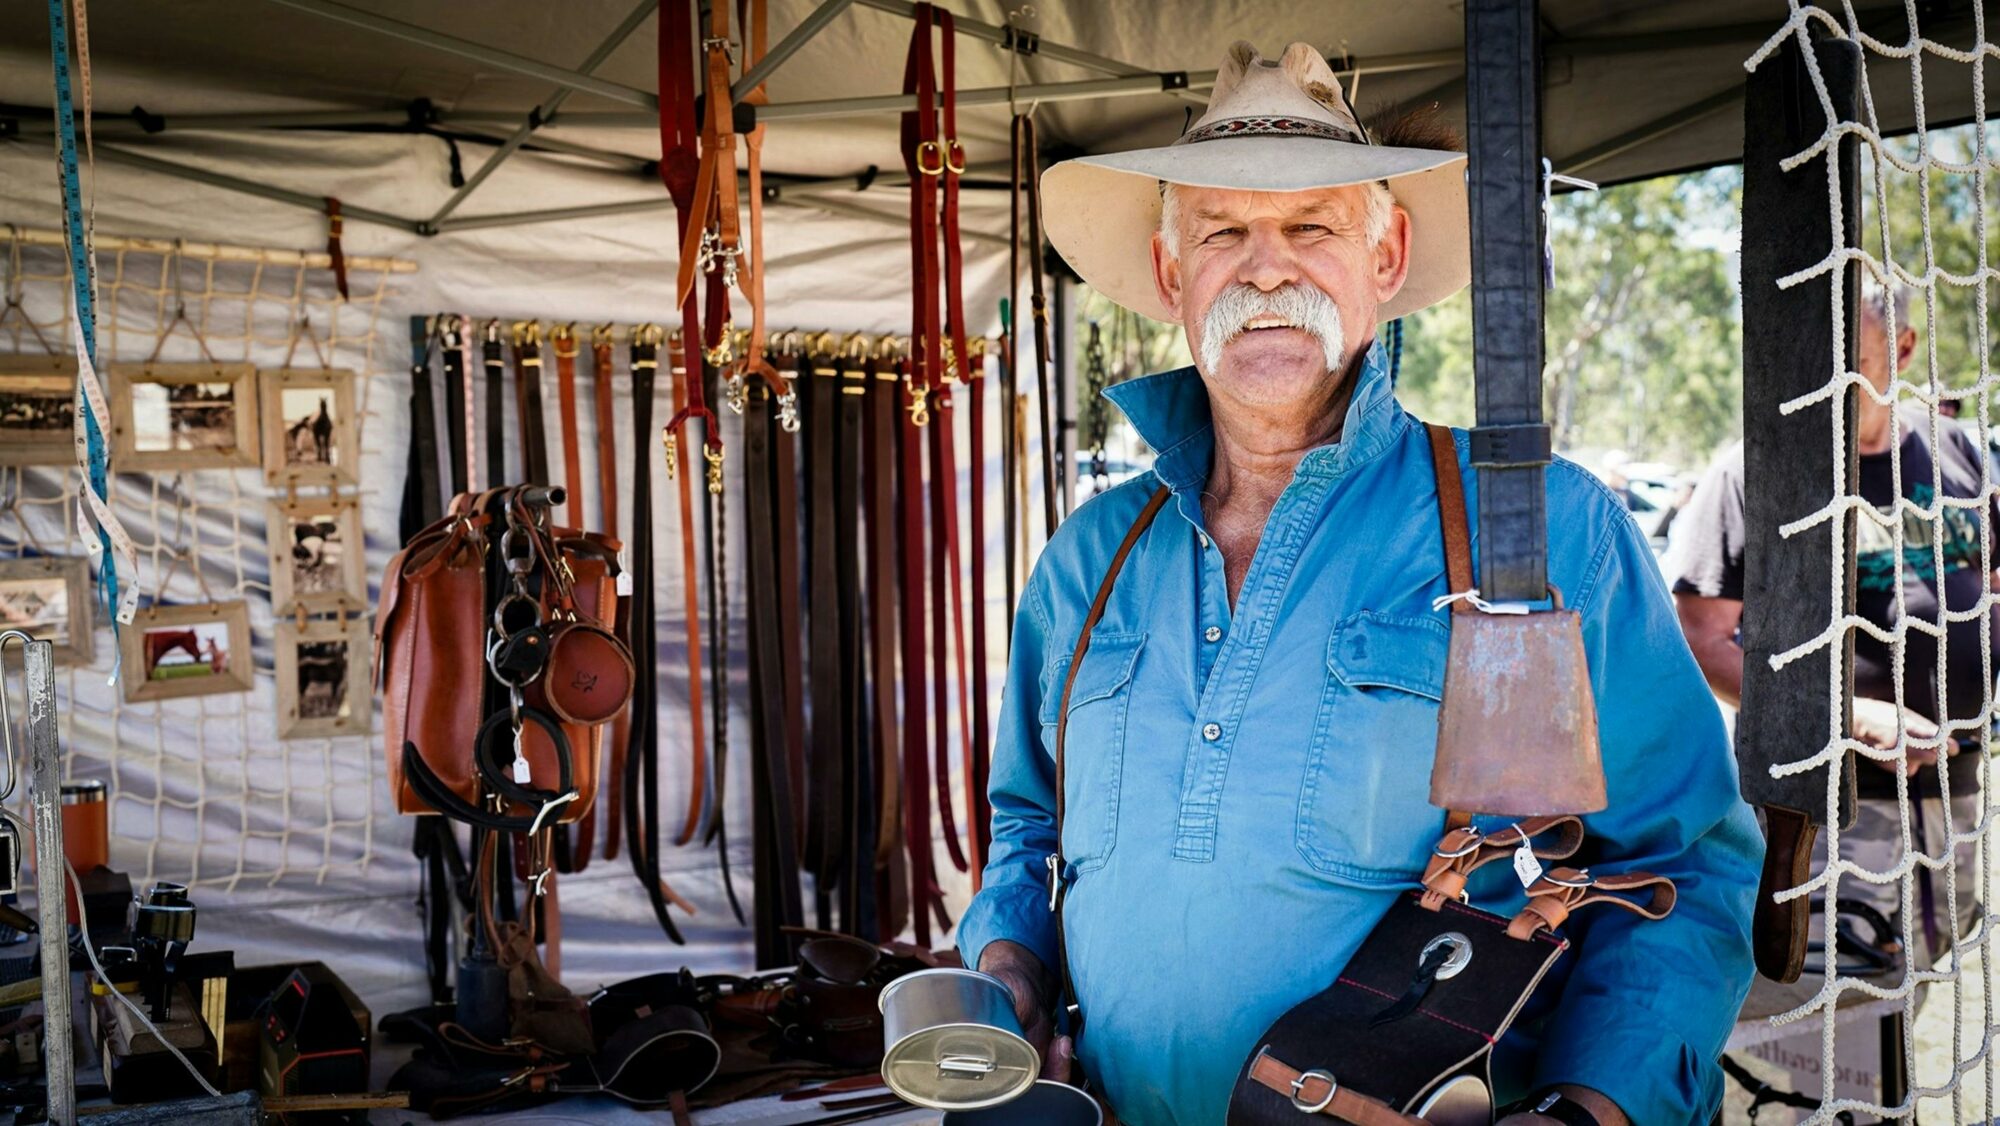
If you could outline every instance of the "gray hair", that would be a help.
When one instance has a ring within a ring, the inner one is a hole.
[[[1864,279],[1861,295],[1861,310],[1863,314],[1873,314],[1878,323],[1886,327],[1889,322],[1889,314],[1893,309],[1894,321],[1899,331],[1907,327],[1914,327],[1911,322],[1911,302],[1910,289],[1892,280],[1886,288],[1871,275]]]
[[[1374,181],[1367,184],[1364,223],[1364,231],[1368,246],[1373,248],[1386,236],[1394,202],[1393,196],[1384,182]],[[1180,233],[1180,203],[1176,184],[1162,180],[1159,232],[1169,260],[1178,261],[1180,252],[1178,240]]]

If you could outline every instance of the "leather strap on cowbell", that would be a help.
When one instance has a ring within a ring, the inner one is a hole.
[[[1554,832],[1555,840],[1531,846],[1534,856],[1543,859],[1564,859],[1574,854],[1585,838],[1581,820],[1573,815],[1528,818],[1485,835],[1469,825],[1450,828],[1434,849],[1421,880],[1423,886],[1422,905],[1431,910],[1439,910],[1445,902],[1463,899],[1469,875],[1486,865],[1514,854],[1522,845]]]
[[[1678,889],[1669,877],[1635,871],[1592,878],[1585,870],[1561,867],[1548,871],[1527,889],[1528,901],[1508,926],[1509,937],[1525,940],[1540,930],[1555,931],[1575,910],[1592,905],[1615,905],[1648,920],[1661,920],[1674,909]]]

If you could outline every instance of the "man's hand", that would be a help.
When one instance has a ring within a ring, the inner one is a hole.
[[[1054,1035],[1053,1012],[1057,983],[1035,954],[1020,944],[1006,940],[997,940],[988,944],[980,954],[978,970],[1001,980],[1012,994],[1017,1019],[1031,1045],[1045,1058],[1045,1074],[1057,1055],[1050,1049]]]
[[[1856,697],[1852,703],[1852,734],[1855,739],[1877,749],[1891,749],[1896,743],[1898,709],[1894,702]],[[1938,733],[1936,723],[1904,707],[1901,711],[1903,730],[1910,739],[1934,739]],[[1935,763],[1937,757],[1936,748],[1910,746],[1907,752],[1908,764],[1904,772],[1913,775],[1922,767]],[[1899,768],[1897,762],[1870,759],[1873,764],[1885,770],[1893,771]]]
[[[1602,1126],[1631,1126],[1630,1120],[1612,1100],[1593,1089],[1571,1084],[1559,1085],[1560,1091],[1592,1114]],[[1542,1126],[1547,1123],[1562,1126],[1557,1119],[1530,1113],[1515,1113],[1501,1119],[1495,1126]]]

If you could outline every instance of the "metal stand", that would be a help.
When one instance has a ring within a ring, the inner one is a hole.
[[[53,644],[48,641],[29,641],[25,646],[28,715],[27,730],[30,758],[40,963],[45,1020],[45,1055],[48,1121],[59,1126],[72,1126],[76,1122],[71,993],[65,887],[67,869],[63,847],[60,793],[62,766],[57,730]]]

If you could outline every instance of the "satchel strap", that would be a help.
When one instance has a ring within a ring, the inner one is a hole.
[[[1385,1103],[1344,1086],[1328,1071],[1321,1069],[1300,1071],[1272,1056],[1267,1046],[1253,1059],[1248,1073],[1252,1080],[1287,1098],[1300,1113],[1322,1115],[1360,1126],[1424,1126],[1422,1120],[1402,1114]]]
[[[1559,867],[1550,871],[1528,889],[1529,901],[1508,925],[1508,936],[1525,940],[1541,929],[1555,930],[1578,908],[1598,904],[1613,904],[1651,921],[1666,917],[1675,906],[1678,891],[1671,878],[1644,872],[1630,872],[1593,878],[1585,870]],[[1636,898],[1639,893],[1650,891],[1645,899]]]
[[[1585,838],[1581,820],[1573,814],[1527,818],[1485,835],[1468,825],[1449,830],[1434,849],[1422,879],[1421,905],[1432,911],[1439,910],[1446,901],[1463,899],[1469,875],[1490,863],[1511,855],[1526,842],[1537,857],[1545,859],[1566,859],[1575,853]],[[1539,845],[1531,842],[1554,833],[1553,839]]]

